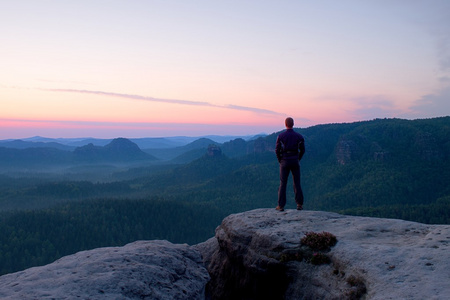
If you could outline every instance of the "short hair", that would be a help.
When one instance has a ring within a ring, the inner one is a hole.
[[[293,118],[289,117],[285,119],[285,126],[288,128],[293,128],[294,124],[294,122]]]

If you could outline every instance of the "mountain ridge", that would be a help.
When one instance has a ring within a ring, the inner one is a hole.
[[[100,146],[95,146],[91,143],[85,146],[79,147],[76,148],[73,153],[75,161],[101,162],[105,161],[116,162],[126,162],[144,160],[158,160],[153,156],[144,152],[138,147],[138,145],[127,139],[123,138],[116,138],[109,143],[102,147]]]
[[[59,165],[66,166],[82,163],[100,163],[109,162],[113,163],[120,162],[149,161],[156,161],[157,159],[151,155],[142,151],[136,144],[125,138],[118,138],[113,140],[104,146],[97,146],[91,143],[87,145],[75,148],[71,151],[50,147],[45,147],[41,142],[39,147],[30,147],[21,149],[13,148],[0,147],[0,165],[13,168],[14,166],[25,167],[31,167],[35,166],[40,167],[44,165],[51,166]],[[27,145],[30,143],[23,142]]]
[[[266,134],[259,134],[255,135],[215,135],[193,136],[194,137],[186,136],[160,137],[125,138],[137,144],[142,149],[165,149],[185,146],[202,138],[211,140],[215,143],[223,143],[237,138],[241,138],[245,140],[252,140],[262,136],[266,136]],[[19,139],[6,139],[0,140],[0,147],[16,148],[23,147],[24,143],[28,143],[29,147],[51,147],[55,142],[57,147],[62,147],[67,146],[71,149],[87,145],[91,143],[96,146],[104,146],[112,141],[113,137],[108,139],[102,138],[84,137],[80,138],[52,138],[37,136],[32,137]],[[21,141],[23,145],[15,145],[16,141]]]

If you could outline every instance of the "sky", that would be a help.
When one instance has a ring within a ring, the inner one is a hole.
[[[221,135],[247,135],[278,132],[284,128],[284,119],[289,116],[294,118],[296,127],[307,127],[319,124],[352,122],[382,118],[420,119],[450,115],[450,0],[330,0],[304,1],[228,0],[183,1],[159,0],[86,0],[68,1],[46,0],[13,0],[0,3],[0,139],[23,138],[34,136],[115,138]]]

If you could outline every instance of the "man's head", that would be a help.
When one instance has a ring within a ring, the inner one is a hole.
[[[291,129],[292,129],[294,125],[294,121],[293,118],[289,117],[285,119],[285,124],[286,128]]]

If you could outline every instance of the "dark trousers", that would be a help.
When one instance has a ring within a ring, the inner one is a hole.
[[[292,173],[295,198],[296,205],[303,205],[303,193],[301,188],[300,179],[300,165],[298,159],[282,159],[280,162],[280,184],[278,192],[278,205],[283,208],[286,204],[286,190],[288,179],[289,173]]]

